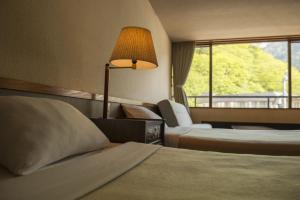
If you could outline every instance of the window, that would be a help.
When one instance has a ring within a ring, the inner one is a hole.
[[[209,47],[207,46],[203,46],[195,49],[195,51],[190,71],[186,82],[184,88],[187,94],[191,98],[188,98],[189,102],[189,105],[193,105],[196,107],[209,107],[209,70],[210,66],[209,61],[210,63],[209,54]]]
[[[204,45],[199,45],[195,50],[194,56],[191,68],[185,87],[189,102],[189,106],[194,107],[233,108],[300,108],[300,41],[276,40],[267,41],[264,39],[263,41],[231,43],[232,44],[225,43],[211,42]]]
[[[212,86],[213,98],[213,107],[250,108],[288,108],[287,102],[288,92],[287,88],[288,84],[287,73],[288,75],[287,50],[287,42],[264,42],[262,43],[228,44],[222,45],[215,45],[213,48],[213,81]]]
[[[291,44],[292,65],[292,72],[291,70],[292,76],[292,107],[295,108],[300,108],[300,41]]]

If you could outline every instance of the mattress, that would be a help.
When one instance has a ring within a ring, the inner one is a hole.
[[[155,199],[159,200],[178,199],[186,199],[195,200],[203,199],[207,200],[222,199],[239,200],[268,199],[300,199],[300,156],[272,156],[222,153],[197,151],[134,143],[128,143],[110,149],[106,151],[87,155],[83,157],[75,158],[49,167],[29,175],[16,177],[6,173],[3,169],[0,175],[0,199],[46,199],[67,200],[71,199],[94,200],[100,199],[109,200],[121,199],[126,200],[146,200]]]
[[[166,129],[165,138],[166,146],[207,151],[214,151],[232,153],[264,154],[271,155],[300,155],[300,131],[286,130],[248,130],[226,129],[205,129],[180,127],[170,129]]]

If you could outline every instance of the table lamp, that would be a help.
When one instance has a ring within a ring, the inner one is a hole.
[[[139,27],[124,27],[121,31],[113,51],[109,62],[105,66],[105,76],[104,91],[103,114],[103,118],[107,119],[108,109],[109,72],[110,69],[129,69],[127,68],[136,69],[149,69],[156,68],[158,65],[154,47],[151,32],[147,29]]]

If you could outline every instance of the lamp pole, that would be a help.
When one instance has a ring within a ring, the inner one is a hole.
[[[103,106],[103,119],[107,119],[108,117],[108,105],[109,91],[109,87],[110,69],[136,69],[136,61],[132,61],[133,65],[133,67],[118,67],[110,66],[110,64],[108,63],[105,64],[105,76],[104,89]]]
[[[105,66],[105,76],[104,91],[103,109],[103,119],[107,119],[108,107],[108,97],[109,81],[109,63],[106,63]]]

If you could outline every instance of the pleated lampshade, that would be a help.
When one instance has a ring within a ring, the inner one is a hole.
[[[134,69],[149,69],[154,68],[158,66],[157,60],[153,43],[151,32],[147,29],[139,27],[124,27],[121,31],[118,39],[109,62],[116,67],[130,67]]]

